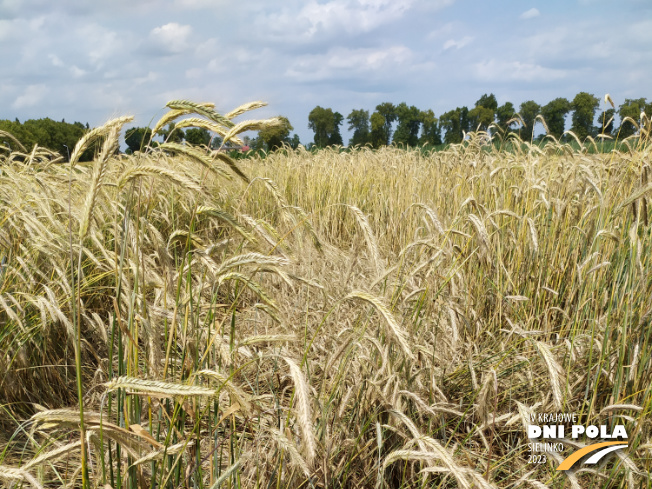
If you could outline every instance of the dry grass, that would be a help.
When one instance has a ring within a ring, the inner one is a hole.
[[[91,166],[62,164],[56,154],[28,160],[15,155],[0,156],[0,418],[5,436],[0,457],[0,479],[25,486],[43,487],[81,484],[78,411],[69,409],[77,400],[72,354],[79,323],[89,477],[93,487],[374,487],[643,487],[649,483],[652,394],[652,236],[647,217],[650,146],[640,146],[627,153],[592,154],[558,143],[541,148],[525,144],[511,152],[486,148],[484,133],[440,153],[425,154],[417,150],[284,151],[235,163],[216,154],[169,144],[132,156],[110,156],[122,118],[88,134],[88,139],[104,138],[103,151]],[[577,412],[585,422],[616,421],[627,425],[630,446],[624,458],[612,457],[604,467],[568,475],[555,472],[558,461],[529,466],[524,425],[530,412]],[[262,104],[249,103],[222,117],[208,104],[175,101],[157,127],[188,113],[227,136],[256,124],[230,119]]]

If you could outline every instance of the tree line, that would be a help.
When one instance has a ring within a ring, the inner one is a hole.
[[[30,152],[35,144],[58,153],[65,158],[72,152],[78,140],[90,129],[88,123],[84,124],[80,122],[68,123],[64,120],[59,122],[48,118],[26,120],[22,124],[17,118],[13,121],[9,120],[0,120],[0,145],[10,151],[20,151],[24,149]],[[94,148],[90,148],[81,155],[81,161],[87,161],[92,160],[94,153]],[[1,133],[10,133],[21,145],[17,144],[15,140]]]
[[[62,156],[67,161],[75,146],[84,134],[90,129],[89,125],[78,122],[71,123],[55,121],[49,118],[27,120],[22,123],[18,120],[0,120],[0,150],[13,151],[31,151],[34,145],[52,150]],[[152,136],[152,129],[145,127],[134,127],[127,130],[124,137],[126,153],[131,154],[142,149],[149,144],[156,146],[162,141],[180,143],[184,142],[191,145],[202,145],[215,149],[222,147],[222,140],[218,135],[212,134],[204,128],[178,128],[172,122]],[[293,128],[286,117],[280,116],[281,124],[261,130],[256,138],[244,137],[245,145],[255,149],[274,150],[286,144],[296,148],[299,144],[299,137],[295,134],[290,138],[290,132]],[[81,161],[92,161],[98,148],[97,144],[85,151],[80,158]]]
[[[571,131],[580,139],[602,135],[622,139],[636,134],[642,113],[652,116],[652,101],[648,102],[645,98],[627,99],[617,108],[609,96],[605,100],[612,106],[597,114],[601,101],[591,93],[580,92],[570,101],[565,98],[556,98],[543,106],[532,100],[521,103],[518,111],[510,101],[499,106],[494,93],[481,95],[472,108],[464,106],[450,110],[437,117],[431,109],[423,110],[403,102],[396,105],[390,102],[379,103],[371,114],[365,109],[353,109],[346,118],[339,112],[317,105],[308,115],[308,126],[314,133],[314,140],[309,146],[320,148],[333,145],[344,145],[340,127],[345,121],[352,134],[348,145],[370,146],[374,148],[392,144],[408,146],[453,144],[462,142],[465,133],[477,130],[502,133],[503,137],[511,132],[518,133],[522,141],[534,140],[534,126],[539,120],[547,133],[560,140],[566,129],[566,117],[571,113]],[[21,121],[0,120],[0,149],[14,151],[21,150],[13,139],[5,136],[3,132],[13,135],[28,152],[36,144],[54,151],[67,158],[77,142],[89,128],[89,124],[58,122],[48,118]],[[154,135],[148,127],[134,127],[125,132],[126,153],[138,151],[148,144],[157,145],[154,137],[173,142],[207,146],[215,150],[223,145],[221,138],[203,128],[188,128],[184,130],[171,123]],[[295,148],[301,143],[297,134],[289,135],[294,128],[286,117],[278,116],[283,123],[260,130],[255,138],[244,136],[245,145],[251,149],[272,151],[285,145]],[[89,148],[82,156],[82,161],[91,161],[97,148]],[[615,116],[619,116],[620,126],[615,126]]]
[[[458,107],[442,114],[437,118],[432,110],[421,110],[404,102],[397,105],[387,102],[377,105],[373,113],[363,109],[353,109],[346,118],[349,131],[354,131],[348,145],[369,145],[375,148],[393,143],[406,146],[451,144],[462,142],[465,133],[478,130],[502,133],[505,137],[510,132],[518,133],[523,141],[532,141],[535,123],[539,120],[545,125],[546,132],[560,140],[566,129],[566,117],[570,112],[572,125],[569,129],[581,140],[589,136],[596,137],[602,134],[609,137],[617,136],[622,139],[632,135],[637,131],[636,123],[640,118],[642,112],[652,116],[652,102],[647,103],[645,98],[627,99],[617,109],[611,98],[606,98],[612,107],[602,111],[596,119],[596,115],[601,101],[591,93],[580,92],[570,101],[565,98],[557,98],[542,106],[531,99],[522,103],[518,111],[510,101],[499,106],[495,94],[484,94],[475,103],[474,108]],[[343,145],[340,126],[345,119],[342,114],[317,105],[310,113],[308,127],[314,131],[314,145],[321,148],[330,145]],[[614,127],[615,114],[619,116],[621,123],[619,128]]]
[[[547,133],[560,140],[566,130],[566,117],[571,113],[571,130],[580,140],[601,135],[623,139],[635,134],[642,112],[652,116],[652,101],[648,102],[645,98],[627,99],[617,108],[609,96],[606,100],[612,107],[597,113],[601,102],[595,95],[585,92],[580,92],[570,101],[564,97],[556,98],[543,106],[532,100],[521,103],[518,109],[509,101],[499,106],[494,93],[481,95],[472,108],[464,106],[450,110],[437,117],[431,109],[423,110],[403,102],[396,105],[390,102],[384,102],[377,105],[373,113],[363,109],[353,109],[346,118],[339,112],[317,105],[308,115],[308,126],[314,133],[314,140],[308,146],[320,148],[335,145],[345,146],[340,128],[345,121],[352,132],[349,145],[370,146],[374,148],[392,144],[407,146],[453,144],[462,142],[465,134],[476,130],[502,133],[503,137],[516,132],[523,141],[534,141],[534,126],[539,120]],[[274,150],[285,145],[295,148],[301,143],[297,134],[289,135],[294,128],[286,117],[279,116],[283,123],[260,131],[256,137],[244,137],[245,144],[252,150]],[[221,140],[204,129],[194,128],[185,131],[175,130],[172,125],[160,133],[162,137],[178,141],[184,140],[190,144],[202,144],[215,148],[221,147]],[[142,141],[151,139],[151,131],[147,128],[134,128],[127,131],[126,143],[132,151],[137,150]],[[620,121],[620,127],[615,126],[616,115]]]
[[[257,137],[243,136],[244,147],[255,150],[275,150],[286,144],[294,148],[300,144],[298,135],[290,136],[290,132],[293,128],[288,119],[283,116],[278,116],[281,123],[277,125],[267,127],[259,131]],[[163,140],[179,143],[184,142],[191,145],[203,145],[215,150],[221,147],[223,142],[219,135],[213,134],[204,128],[189,128],[185,130],[177,128],[173,122],[165,128],[160,130],[157,134]],[[128,153],[138,151],[150,142],[154,146],[158,144],[153,138],[151,129],[144,127],[134,127],[126,131],[125,138]],[[239,149],[228,146],[223,149]]]

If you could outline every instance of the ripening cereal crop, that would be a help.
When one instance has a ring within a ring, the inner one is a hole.
[[[652,355],[652,264],[650,147],[643,136],[625,152],[600,153],[556,141],[541,147],[514,139],[491,145],[487,133],[474,133],[463,143],[435,153],[417,149],[283,150],[236,161],[223,152],[169,142],[158,145],[144,140],[142,153],[117,154],[119,131],[130,119],[123,116],[87,133],[67,161],[46,149],[0,154],[0,480],[12,487],[248,487],[502,488],[511,487],[647,487],[651,465]],[[526,427],[537,413],[575,413],[585,425],[622,424],[628,432],[627,447],[600,464],[565,473],[555,469],[578,445],[569,443],[532,463]],[[222,116],[212,106],[180,100],[168,103],[169,111],[153,129],[185,116],[184,126],[203,127],[233,142],[241,132],[279,123],[276,119],[237,122],[237,118],[264,104],[255,101]],[[99,148],[92,164],[78,163],[79,155],[94,143]]]

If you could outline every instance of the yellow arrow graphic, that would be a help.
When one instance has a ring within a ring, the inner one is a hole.
[[[567,470],[571,468],[576,462],[584,456],[590,453],[598,450],[605,447],[615,445],[623,445],[623,441],[617,441],[613,442],[604,442],[590,445],[583,448],[575,452],[564,460],[557,468],[556,470]],[[625,447],[628,445],[624,445]]]

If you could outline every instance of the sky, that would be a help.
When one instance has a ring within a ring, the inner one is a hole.
[[[559,96],[571,99],[582,90],[603,99],[608,92],[618,106],[626,98],[652,98],[652,3],[648,0],[502,0],[498,2],[459,0],[155,0],[0,0],[0,119],[50,118],[99,126],[114,116],[133,115],[135,126],[151,126],[165,111],[165,104],[174,98],[213,103],[222,114],[244,103],[260,99],[270,105],[243,118],[288,117],[302,143],[312,142],[314,134],[308,127],[308,114],[317,105],[348,115],[354,108],[372,111],[380,102],[405,103],[433,110],[437,116],[460,105],[471,107],[484,93],[494,93],[500,105],[510,100],[517,108],[522,101],[533,100],[542,105]],[[342,129],[345,144],[351,135],[344,122]]]

